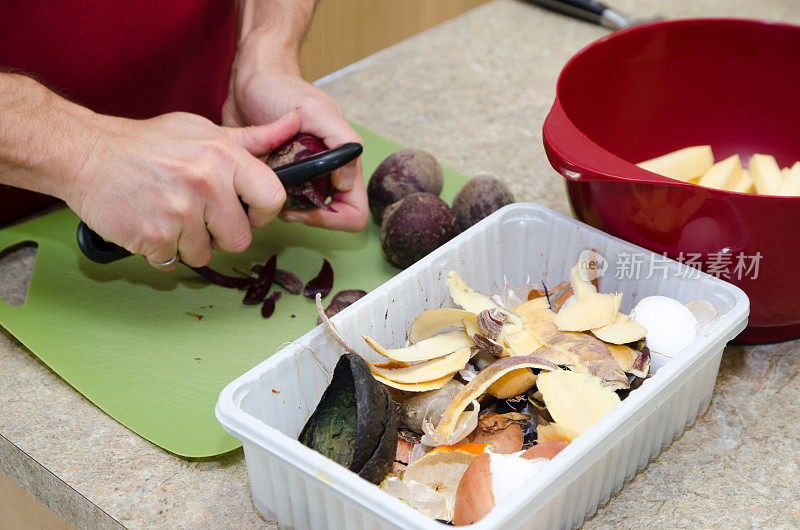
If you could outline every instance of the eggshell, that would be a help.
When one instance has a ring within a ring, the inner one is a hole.
[[[671,298],[664,296],[650,296],[639,301],[631,313],[631,319],[647,328],[646,343],[647,347],[652,351],[673,357],[694,341],[696,334],[697,319],[685,305]]]

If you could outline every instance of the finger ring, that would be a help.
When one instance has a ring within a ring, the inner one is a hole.
[[[163,262],[159,262],[152,260],[151,261],[153,264],[159,267],[167,267],[175,263],[178,259],[178,255],[175,255],[174,257],[167,261]]]

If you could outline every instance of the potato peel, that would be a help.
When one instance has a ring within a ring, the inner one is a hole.
[[[455,330],[437,334],[404,348],[392,349],[386,349],[369,336],[363,334],[362,337],[373,350],[389,359],[402,362],[410,362],[425,361],[445,356],[463,347],[472,346],[472,342],[464,331]]]
[[[474,290],[468,286],[460,277],[456,271],[451,270],[448,274],[447,282],[447,286],[449,293],[455,304],[460,306],[466,311],[477,314],[484,310],[496,310],[505,313],[509,312],[494,302],[489,295]]]
[[[401,368],[388,368],[380,367],[374,364],[370,364],[370,369],[373,375],[377,374],[386,379],[394,382],[414,384],[438,379],[464,368],[471,357],[471,348],[466,346],[444,356]]]
[[[446,384],[454,377],[457,372],[452,373],[431,381],[415,383],[401,383],[389,380],[373,372],[372,374],[375,379],[386,386],[400,390],[410,392],[425,392],[442,388]]]
[[[565,370],[540,373],[537,382],[537,389],[541,392],[548,411],[557,424],[578,437],[620,403],[620,398],[615,392],[604,386],[601,379],[591,374],[574,372]]]
[[[437,308],[425,311],[415,318],[411,326],[409,337],[409,342],[414,343],[426,339],[435,335],[440,331],[449,327],[464,327],[464,321],[470,322],[477,327],[477,314],[458,309],[448,308]]]
[[[554,322],[556,315],[548,309],[541,309],[541,305],[534,300],[516,307],[515,311],[523,316],[525,327],[546,347],[536,351],[535,355],[578,372],[588,372],[601,378],[605,385],[613,389],[624,389],[629,388],[627,377],[605,343],[585,333],[559,331]]]
[[[516,356],[499,359],[484,368],[459,392],[444,412],[441,420],[434,431],[436,438],[444,443],[453,443],[451,439],[460,416],[466,407],[486,391],[494,382],[507,373],[520,368],[537,368],[543,370],[558,370],[557,366],[542,357],[532,356]]]
[[[518,395],[526,391],[535,385],[537,377],[529,368],[522,368],[508,372],[503,375],[488,387],[487,392],[491,395],[499,399],[507,399]]]
[[[321,302],[321,293],[316,293],[315,297],[318,313],[324,328],[330,337],[344,349],[348,353],[359,355],[358,353],[349,346],[339,334],[334,325],[330,321],[325,313],[324,309]]]
[[[621,293],[611,294],[587,293],[578,297],[575,303],[563,306],[555,316],[554,322],[560,331],[586,331],[613,324],[616,320],[622,297]]]
[[[619,345],[638,341],[645,337],[647,333],[647,329],[640,324],[632,320],[629,315],[622,313],[618,313],[615,322],[608,325],[590,330],[597,338],[607,343]]]

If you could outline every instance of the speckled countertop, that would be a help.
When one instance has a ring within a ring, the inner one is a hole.
[[[607,30],[543,11],[520,1],[497,0],[382,52],[322,81],[321,85],[338,100],[349,118],[401,143],[428,149],[444,163],[470,175],[486,172],[500,176],[511,185],[518,198],[568,213],[562,180],[550,167],[542,149],[541,126],[553,99],[556,76],[567,59],[584,45],[605,34]],[[136,436],[105,415],[44,366],[4,330],[0,336],[0,471],[15,480],[65,519],[79,528],[168,527],[262,528],[275,526],[259,517],[251,501],[242,450],[212,459],[186,460],[171,455]],[[711,406],[698,421],[584,524],[586,528],[611,527],[800,527],[800,420],[800,340],[754,347],[731,346],[726,349]],[[797,0],[698,0],[673,2],[614,0],[618,8],[643,15],[657,13],[670,17],[701,16],[755,17],[800,23]],[[21,300],[24,295],[23,281],[34,260],[30,251],[20,250],[0,263],[0,298]]]

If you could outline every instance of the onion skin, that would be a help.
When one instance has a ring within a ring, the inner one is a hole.
[[[563,441],[542,441],[527,450],[519,457],[529,460],[540,458],[552,459],[561,451],[569,445],[569,442]]]
[[[506,428],[494,431],[488,431],[482,430],[480,425],[475,431],[474,442],[477,443],[489,444],[492,448],[492,453],[511,454],[520,451],[523,445],[523,433],[520,425],[516,423],[511,423]]]
[[[454,508],[453,525],[458,526],[469,525],[480,520],[491,511],[495,504],[493,492],[491,467],[490,466],[490,455],[486,453],[478,456],[472,461],[462,476],[456,491]]]

